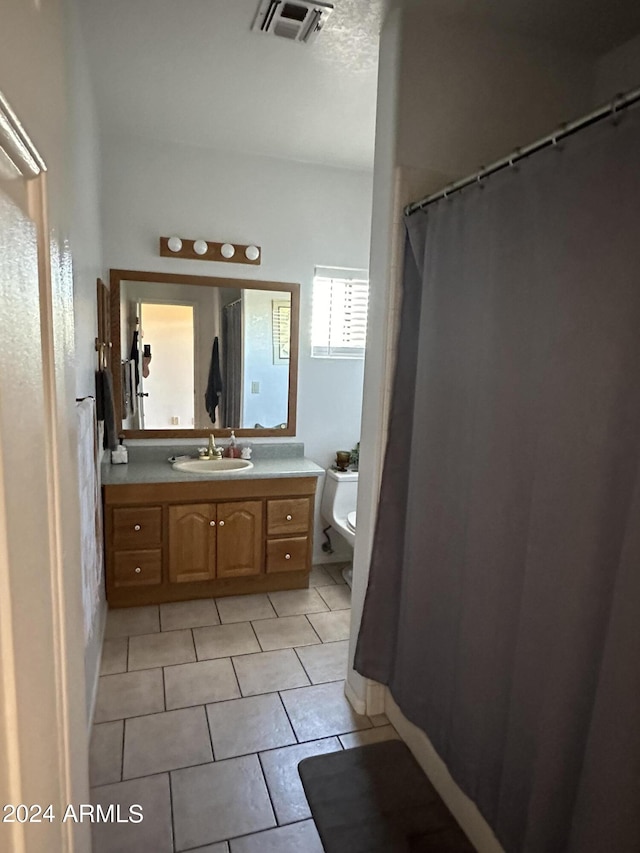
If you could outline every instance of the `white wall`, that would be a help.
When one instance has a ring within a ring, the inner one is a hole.
[[[446,183],[464,176],[547,133],[565,121],[579,117],[591,108],[594,75],[593,56],[535,38],[494,30],[487,27],[438,22],[432,19],[427,8],[416,6],[405,10],[402,43],[402,65],[398,96],[397,164],[401,166],[431,171],[436,179],[429,189],[439,189]]]
[[[68,143],[65,154],[69,169],[69,227],[68,232],[73,262],[75,365],[75,396],[79,398],[95,394],[97,315],[96,279],[103,277],[100,210],[100,155],[98,126],[90,70],[75,0],[65,0],[67,32],[66,56],[69,99]],[[103,587],[93,629],[85,653],[86,695],[87,708],[91,714],[99,673],[103,633],[106,614],[106,599]]]
[[[98,125],[89,64],[75,3],[71,0],[67,0],[66,7],[69,30],[67,55],[70,96],[70,160],[72,196],[70,230],[69,235],[73,257],[75,346],[76,354],[76,397],[82,397],[95,394],[94,372],[96,367],[95,339],[97,332],[96,279],[105,275],[102,260],[100,208],[100,154]]]
[[[360,436],[363,362],[310,358],[311,292],[315,265],[360,268],[368,267],[371,214],[372,174],[263,157],[254,157],[144,140],[104,137],[103,186],[104,262],[109,267],[292,282],[301,284],[301,310],[297,440],[305,442],[306,455],[323,467],[328,467],[336,450],[353,446]],[[172,235],[262,245],[263,257],[260,267],[158,257],[158,237]],[[316,549],[320,548],[320,534],[316,528]]]
[[[619,94],[627,92],[640,86],[640,34],[617,48],[604,55],[596,64],[596,78],[594,94],[595,105],[598,106]]]

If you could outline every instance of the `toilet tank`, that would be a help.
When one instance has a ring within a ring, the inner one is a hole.
[[[328,469],[326,473],[321,504],[321,514],[330,523],[335,519],[345,519],[348,513],[355,510],[357,505],[358,472],[351,471],[343,472]]]

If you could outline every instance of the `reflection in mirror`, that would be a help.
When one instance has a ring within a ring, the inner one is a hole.
[[[158,274],[158,280],[138,280],[121,278],[119,282],[120,358],[120,387],[122,426],[123,431],[179,431],[236,429],[243,430],[280,430],[289,435],[290,408],[292,333],[292,304],[297,285],[278,285],[289,290],[267,289],[268,282],[242,283],[242,287],[234,286],[234,279],[202,279],[203,282],[220,281],[219,285],[204,285],[160,280],[177,277]]]

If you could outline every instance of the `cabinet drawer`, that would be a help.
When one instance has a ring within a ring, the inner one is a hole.
[[[306,533],[309,529],[310,498],[287,499],[269,500],[267,504],[268,535],[288,535],[294,533]]]
[[[292,537],[290,538],[274,539],[267,541],[267,573],[305,570],[307,566],[307,558],[309,541],[308,537]]]
[[[143,586],[160,584],[162,577],[161,569],[162,563],[162,553],[160,549],[151,550],[123,551],[114,553],[114,587],[122,587]]]
[[[116,549],[134,549],[145,548],[160,544],[162,536],[162,507],[147,507],[131,508],[114,508],[113,513],[113,544]]]

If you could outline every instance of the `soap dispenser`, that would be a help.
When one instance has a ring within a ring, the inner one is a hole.
[[[229,458],[240,458],[240,450],[238,446],[237,440],[235,436],[234,430],[232,429],[229,443],[227,447],[225,455]]]
[[[119,444],[116,449],[111,452],[111,464],[124,464],[128,463],[128,450],[124,443],[124,436],[119,436]]]

